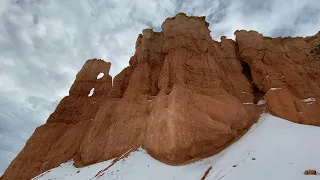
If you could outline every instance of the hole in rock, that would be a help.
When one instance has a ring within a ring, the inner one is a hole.
[[[99,76],[98,74],[97,79],[99,79],[103,78],[104,74],[105,73],[99,73]]]
[[[247,78],[249,82],[251,82],[253,89],[254,100],[254,104],[257,104],[263,97],[265,93],[261,92],[255,83],[254,84],[253,80],[250,67],[249,64],[243,61],[241,62],[242,68],[242,72]]]
[[[93,88],[89,91],[91,92],[87,95],[90,97],[93,95],[94,91],[95,88]]]

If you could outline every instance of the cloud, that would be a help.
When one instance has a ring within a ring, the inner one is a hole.
[[[225,16],[221,18],[220,22],[216,23],[213,28],[213,37],[217,38],[222,35],[225,35],[232,38],[235,30],[239,29],[256,30],[266,36],[278,37],[279,36],[310,36],[316,34],[320,29],[320,4],[315,0],[302,1],[298,0],[287,1],[287,0],[282,1],[272,0],[245,0],[241,1],[233,1],[226,9]]]
[[[10,162],[21,149],[36,127],[44,123],[62,97],[66,96],[76,74],[87,58],[101,58],[112,62],[111,75],[114,76],[126,66],[130,57],[134,52],[135,42],[138,35],[145,28],[153,28],[158,32],[166,17],[174,16],[177,12],[184,12],[189,15],[206,16],[210,24],[211,36],[218,41],[221,35],[225,35],[230,38],[234,38],[233,32],[238,29],[254,29],[268,36],[301,36],[314,35],[320,28],[320,5],[317,0],[302,1],[298,0],[287,1],[269,0],[213,0],[178,0],[174,1],[168,0],[138,0],[134,1],[128,0],[82,0],[72,1],[60,0],[52,1],[30,0],[1,0],[0,5],[0,140],[0,175]]]

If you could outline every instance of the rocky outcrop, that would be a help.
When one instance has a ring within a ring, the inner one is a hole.
[[[98,112],[93,125],[82,142],[80,150],[82,159],[85,164],[89,164],[121,155],[125,151],[141,146],[147,149],[149,153],[159,160],[169,164],[179,164],[194,158],[204,157],[217,152],[233,140],[246,129],[256,120],[259,109],[253,105],[246,105],[242,103],[253,103],[252,87],[250,83],[242,72],[241,62],[237,60],[236,45],[232,40],[225,39],[222,43],[214,42],[209,35],[208,25],[203,18],[193,17],[188,17],[183,14],[178,14],[175,18],[167,19],[162,26],[163,32],[154,32],[150,29],[146,29],[137,39],[135,55],[130,59],[130,66],[120,73],[115,79],[115,85],[110,91],[119,93],[110,93],[109,98]],[[228,115],[224,114],[226,109],[233,109]],[[125,91],[119,91],[120,87],[125,87]]]
[[[260,34],[254,31],[246,31],[243,30],[235,32],[237,44],[238,44],[240,58],[247,63],[250,67],[253,79],[253,83],[264,93],[266,93],[265,98],[267,101],[270,112],[277,116],[299,123],[314,125],[320,126],[320,66],[320,32],[314,36],[305,38],[300,37],[294,38],[276,38],[264,37]]]
[[[236,41],[222,37],[220,42],[212,40],[205,17],[189,17],[181,12],[174,17],[167,19],[162,25],[162,32],[155,32],[151,29],[145,29],[138,37],[136,43],[136,51],[129,61],[129,66],[123,70],[112,80],[109,74],[110,64],[96,59],[87,61],[78,74],[68,96],[63,99],[44,125],[38,127],[21,152],[11,164],[1,179],[28,179],[73,158],[76,166],[83,166],[117,157],[140,146],[146,149],[148,153],[158,160],[168,164],[177,165],[215,154],[227,146],[239,137],[254,123],[261,112],[261,107],[257,103],[264,96],[268,104],[268,108],[273,114],[296,122],[316,125],[320,124],[317,98],[319,99],[319,60],[316,47],[319,40],[319,34],[313,37],[303,38],[266,38],[256,32],[236,31]],[[105,74],[101,79],[97,78],[100,72]]]
[[[304,175],[317,175],[317,171],[315,170],[305,170]]]
[[[57,166],[62,163],[74,158],[78,164],[82,163],[80,156],[80,146],[86,133],[90,128],[98,110],[107,98],[106,92],[108,92],[112,86],[111,77],[108,75],[111,64],[107,63],[102,60],[88,60],[77,75],[76,79],[69,92],[69,96],[63,98],[55,110],[50,116],[45,124],[37,128],[22,150],[12,162],[4,174],[1,178],[10,180],[17,179],[28,179],[28,180],[42,172]],[[95,93],[90,97],[88,96],[92,88],[95,88]],[[100,79],[97,79],[97,77],[102,72],[106,75]]]

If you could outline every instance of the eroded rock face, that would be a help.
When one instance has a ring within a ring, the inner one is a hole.
[[[296,38],[276,38],[264,37],[260,34],[254,31],[246,31],[242,30],[235,33],[241,59],[249,64],[252,73],[253,81],[262,92],[266,93],[265,98],[267,101],[270,112],[277,116],[299,123],[314,125],[320,126],[320,50],[320,32],[314,36],[305,38],[298,37]]]
[[[264,95],[271,113],[295,122],[318,125],[319,121],[315,117],[319,117],[318,105],[319,93],[319,70],[314,68],[320,66],[316,48],[311,54],[312,47],[316,47],[319,35],[307,38],[267,38],[255,32],[240,31],[236,32],[237,42],[222,36],[221,42],[212,40],[205,17],[189,17],[182,13],[167,19],[162,26],[162,32],[155,32],[151,29],[145,29],[138,37],[136,43],[136,51],[129,61],[130,66],[121,71],[112,81],[109,71],[111,64],[100,60],[88,60],[78,74],[68,96],[63,99],[44,125],[38,127],[21,152],[11,164],[1,179],[29,179],[72,158],[77,166],[87,165],[117,157],[142,145],[154,158],[165,163],[175,165],[212,155],[220,151],[240,136],[254,123],[261,112],[260,106],[254,104]],[[309,97],[315,97],[312,102],[300,101]],[[104,73],[103,78],[97,79],[98,73]],[[93,96],[87,96],[94,87]],[[282,88],[271,91],[270,88]]]
[[[63,162],[73,159],[77,160],[80,153],[80,146],[86,133],[91,127],[94,118],[102,103],[104,103],[107,98],[107,94],[104,92],[108,92],[112,86],[111,77],[109,74],[110,64],[103,61],[94,59],[96,60],[87,60],[82,69],[77,75],[76,79],[70,90],[69,95],[61,100],[55,111],[50,116],[45,124],[37,128],[22,150],[12,162],[4,174],[1,178],[10,180],[17,179],[30,179],[40,173],[57,166]],[[96,79],[100,72],[104,72],[105,76],[100,79]],[[88,96],[92,88],[96,89],[94,94],[90,97]]]

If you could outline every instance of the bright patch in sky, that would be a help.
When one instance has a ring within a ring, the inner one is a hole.
[[[99,76],[98,74],[97,79],[99,79],[103,78],[104,74],[105,73],[99,73]]]
[[[94,91],[95,88],[92,88],[89,93],[88,96],[91,97],[93,95]]]

